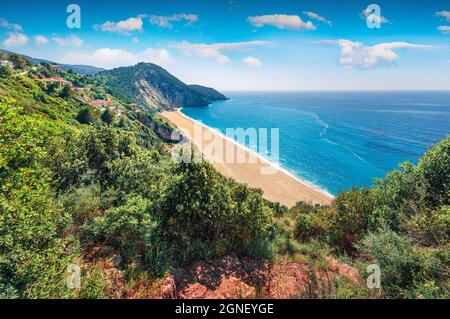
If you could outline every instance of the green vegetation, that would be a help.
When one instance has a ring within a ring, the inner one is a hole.
[[[104,71],[96,75],[97,80],[107,86],[110,94],[123,101],[136,103],[149,109],[159,110],[160,109],[172,109],[176,107],[196,107],[205,106],[216,100],[226,99],[223,95],[213,89],[199,86],[189,86],[184,83],[159,66],[149,63],[141,63],[130,67],[122,67],[111,70]]]
[[[417,165],[405,163],[369,188],[343,191],[330,206],[314,206],[300,202],[290,210],[263,199],[261,192],[223,177],[209,163],[173,163],[168,151],[172,126],[153,112],[132,111],[128,102],[109,92],[115,88],[97,84],[91,77],[77,75],[72,72],[54,71],[46,64],[30,70],[25,63],[26,75],[0,77],[0,298],[111,298],[109,285],[102,270],[103,261],[120,256],[118,265],[129,287],[134,286],[136,278],[156,280],[173,268],[233,253],[243,256],[274,259],[283,256],[306,264],[307,298],[387,297],[392,298],[448,298],[450,283],[449,270],[450,202],[450,136],[438,143],[426,152]],[[361,270],[364,278],[365,265],[376,262],[381,268],[381,291],[373,293],[361,285],[342,280],[323,282],[316,270],[326,273],[332,255]],[[68,264],[80,265],[83,277],[81,290],[69,290],[65,284]],[[100,96],[107,98],[123,112],[118,115],[87,105],[84,101]],[[74,90],[44,84],[42,77],[59,76],[79,86]]]
[[[18,54],[10,54],[8,58],[14,65],[15,68],[18,69],[23,69],[26,67],[30,65],[30,63],[22,56]]]
[[[35,298],[101,298],[107,296],[107,284],[94,258],[86,257],[98,248],[101,252],[97,258],[105,258],[111,253],[120,254],[124,273],[147,273],[151,276],[162,275],[172,267],[185,265],[197,260],[212,258],[235,251],[249,256],[268,256],[267,247],[273,235],[272,210],[262,198],[260,192],[226,179],[220,175],[206,162],[195,164],[175,164],[152,128],[163,128],[170,133],[171,126],[154,114],[127,112],[116,122],[111,114],[98,116],[98,110],[79,102],[72,93],[55,88],[51,90],[38,78],[55,75],[47,66],[43,66],[31,76],[0,79],[0,212],[0,295],[4,297]],[[80,290],[67,290],[65,279],[67,266],[72,263],[80,265],[84,279]],[[76,75],[58,71],[58,75],[68,79]],[[89,83],[78,77],[79,82]]]
[[[416,166],[409,163],[402,164],[399,169],[387,174],[385,178],[377,181],[374,187],[366,189],[354,189],[341,193],[330,207],[313,207],[300,202],[290,213],[296,215],[295,237],[301,241],[319,240],[341,253],[349,255],[355,260],[367,258],[381,267],[382,291],[387,298],[448,298],[450,283],[449,265],[450,261],[449,241],[450,237],[450,168],[450,135],[427,151]]]
[[[98,117],[98,116],[93,109],[93,108],[88,106],[84,108],[79,111],[76,117],[76,120],[82,124],[90,124],[95,122]]]
[[[105,123],[109,125],[113,124],[115,118],[115,114],[110,110],[108,109],[106,109],[102,112],[101,116],[101,120]]]

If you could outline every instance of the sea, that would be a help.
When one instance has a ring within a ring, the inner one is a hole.
[[[225,135],[228,129],[237,129],[262,131],[267,130],[267,139],[234,139],[238,142],[285,169],[297,177],[333,195],[337,195],[340,191],[347,190],[353,186],[362,187],[373,185],[375,178],[380,178],[406,160],[416,164],[427,149],[450,134],[450,91],[390,92],[224,92],[229,100],[216,102],[206,107],[181,109],[183,114],[208,126]]]

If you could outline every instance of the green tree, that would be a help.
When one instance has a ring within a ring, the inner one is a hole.
[[[63,98],[67,98],[71,96],[72,94],[72,89],[70,85],[64,85],[64,86],[59,95]]]
[[[428,183],[428,196],[429,204],[436,207],[442,204],[450,204],[450,134],[445,139],[436,144],[427,151],[422,157],[417,167],[419,173],[425,178]]]
[[[431,298],[444,297],[448,297],[448,288],[443,278],[445,278],[448,258],[433,250],[425,251],[421,251],[414,246],[411,239],[400,235],[390,230],[386,230],[378,233],[370,233],[364,239],[360,248],[366,254],[373,258],[373,262],[379,264],[381,271],[381,286],[386,296],[390,298],[415,298],[426,297]],[[427,296],[420,295],[427,286],[433,289],[427,289]]]
[[[114,111],[113,113],[110,109],[106,109],[102,112],[101,116],[101,120],[105,123],[109,125],[110,125],[114,122],[115,116]]]
[[[0,78],[6,78],[10,77],[12,73],[10,68],[7,66],[0,66]]]
[[[13,63],[15,68],[18,69],[23,69],[27,66],[29,65],[29,61],[22,56],[14,53],[9,55],[9,60]]]
[[[82,124],[90,124],[95,122],[95,115],[91,108],[89,107],[85,107],[79,111],[76,117],[77,121],[81,123]]]
[[[49,170],[41,164],[46,156],[45,145],[53,138],[48,129],[48,123],[31,116],[24,116],[23,109],[13,100],[6,99],[0,102],[0,137],[0,207],[0,286],[13,288],[21,298],[51,297],[56,298],[66,297],[70,295],[64,283],[64,279],[61,275],[73,256],[70,249],[65,251],[64,247],[70,243],[69,238],[63,238],[60,233],[67,221],[56,203],[50,185],[51,176]]]
[[[349,251],[353,251],[354,250],[353,246],[367,230],[370,215],[373,210],[373,203],[369,195],[369,191],[367,189],[359,190],[354,188],[348,191],[340,193],[335,200],[328,216],[330,219],[330,229],[329,227],[331,241],[342,249]]]
[[[141,261],[146,255],[153,243],[154,231],[157,225],[152,216],[152,204],[147,200],[139,196],[137,196],[130,199],[122,206],[112,208],[99,217],[95,218],[92,222],[85,227],[84,236],[91,240],[108,244],[117,249],[126,262]]]
[[[273,212],[265,203],[260,193],[241,185],[234,185],[219,174],[208,162],[201,161],[197,163],[181,163],[176,166],[174,173],[177,177],[170,184],[162,203],[161,229],[162,235],[170,244],[176,261],[182,263],[187,263],[202,258],[211,258],[232,251],[240,253],[264,255],[272,235],[272,220]]]
[[[47,84],[47,92],[48,94],[52,94],[56,92],[59,86],[58,83],[54,82],[52,82]]]

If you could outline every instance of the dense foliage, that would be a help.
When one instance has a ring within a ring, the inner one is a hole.
[[[107,86],[110,93],[118,98],[154,109],[172,109],[176,107],[196,107],[205,106],[216,100],[222,100],[226,98],[223,95],[213,89],[199,86],[189,86],[184,83],[161,67],[151,63],[141,63],[130,67],[122,67],[111,70],[104,71],[96,75],[96,79],[103,83]]]
[[[109,287],[103,275],[100,260],[114,257],[126,278],[135,277],[137,272],[146,278],[154,278],[162,275],[172,268],[233,253],[246,256],[271,258],[281,254],[305,260],[315,260],[321,269],[326,268],[326,260],[319,257],[324,252],[340,256],[353,265],[377,263],[382,271],[380,296],[394,298],[447,298],[449,294],[450,178],[450,136],[429,149],[416,165],[405,163],[369,188],[348,190],[339,194],[330,206],[315,206],[300,202],[290,210],[262,198],[261,192],[223,177],[208,162],[190,163],[174,163],[168,151],[172,126],[153,112],[133,111],[126,96],[109,94],[123,81],[120,76],[108,86],[101,85],[91,78],[70,72],[56,71],[47,65],[32,67],[18,56],[12,56],[19,69],[0,69],[0,298],[102,298],[110,296]],[[71,263],[80,266],[83,279],[81,289],[68,289],[66,284],[67,268]],[[98,98],[111,100],[123,112],[118,114],[89,105],[84,101]],[[344,283],[331,297],[374,296]],[[75,84],[77,89],[44,83],[40,78],[59,76]],[[318,286],[315,272],[311,271],[310,281],[309,286]],[[310,289],[313,298],[323,296]]]
[[[120,255],[120,268],[158,275],[172,268],[198,260],[211,258],[235,251],[244,255],[266,256],[270,254],[268,244],[274,235],[272,219],[273,211],[262,198],[260,192],[226,179],[220,175],[206,162],[195,164],[175,164],[153,129],[170,129],[167,123],[152,113],[126,113],[117,118],[112,113],[81,104],[74,94],[84,94],[80,90],[73,92],[65,87],[61,89],[43,83],[38,78],[54,74],[46,65],[28,75],[8,76],[0,81],[0,297],[27,297],[80,298],[107,297],[107,284],[90,257],[92,251],[100,251],[98,258],[106,257],[111,253]],[[82,286],[80,290],[71,290],[66,287],[67,267],[73,263],[82,268]],[[59,71],[58,75],[87,85],[92,82],[74,74]]]
[[[387,297],[397,298],[406,297],[440,297],[445,298],[449,297],[450,273],[450,252],[449,248],[450,230],[450,135],[426,152],[417,165],[406,163],[402,164],[399,169],[387,174],[385,178],[376,181],[375,186],[367,189],[354,189],[340,193],[330,207],[313,207],[300,202],[293,210],[297,216],[295,235],[297,239],[304,241],[318,238],[343,253],[348,254],[354,258],[362,257],[369,258],[381,267],[382,275],[382,290]]]

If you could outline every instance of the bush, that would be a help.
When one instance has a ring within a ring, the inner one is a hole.
[[[272,211],[265,203],[260,193],[245,186],[232,183],[221,176],[209,163],[203,161],[199,163],[179,163],[173,172],[178,176],[171,183],[162,202],[161,227],[162,235],[169,243],[177,253],[174,257],[177,263],[187,263],[199,259],[210,258],[232,252],[244,254],[263,255],[273,235]]]
[[[56,92],[59,86],[58,83],[54,82],[52,82],[47,84],[47,90],[46,90],[48,94],[52,94]]]
[[[85,271],[82,277],[82,285],[78,297],[82,299],[104,299],[108,298],[107,288],[107,284],[100,270],[96,268],[92,269],[89,269]]]
[[[110,125],[114,122],[115,116],[114,112],[108,109],[106,109],[102,112],[101,116],[101,120],[105,123],[109,125]]]
[[[79,188],[72,188],[67,192],[65,193],[59,198],[65,211],[71,215],[73,222],[76,226],[80,226],[84,224],[84,223],[93,219],[95,215],[99,211],[101,204],[101,193],[99,185],[93,184],[94,185],[82,186]]]
[[[354,251],[354,244],[358,242],[360,238],[364,235],[367,230],[369,222],[369,217],[373,209],[373,203],[371,198],[367,189],[360,190],[356,189],[352,189],[348,191],[340,193],[335,200],[329,214],[327,215],[330,219],[329,234],[331,243],[348,252]]]
[[[4,105],[9,102],[4,100],[0,102],[0,137],[0,202],[0,286],[7,289],[0,294],[10,294],[14,292],[21,298],[28,298],[47,297],[60,298],[68,296],[68,292],[63,283],[64,279],[61,275],[73,254],[70,248],[65,249],[70,243],[70,239],[61,237],[61,232],[66,223],[65,217],[56,203],[50,185],[50,171],[42,165],[42,160],[46,155],[44,145],[52,137],[47,135],[47,124],[30,117],[23,117],[21,108],[13,105],[9,106]]]
[[[6,78],[10,77],[12,73],[11,69],[7,66],[0,66],[0,78]]]
[[[434,211],[427,211],[427,212],[416,216],[409,221],[408,226],[409,233],[420,240],[422,244],[427,246],[445,244],[450,240],[450,206],[446,205]]]
[[[301,214],[297,217],[296,222],[295,231],[294,235],[297,240],[302,241],[308,241],[313,238],[319,236],[323,233],[323,229],[318,225],[318,218],[314,214],[310,213],[308,214]]]
[[[428,185],[427,194],[428,202],[433,208],[443,204],[449,205],[450,203],[450,135],[443,140],[431,147],[423,156],[419,162],[417,168],[419,173],[426,179]]]
[[[374,201],[374,210],[369,219],[369,230],[376,231],[380,228],[388,228],[397,231],[401,230],[405,222],[413,216],[426,211],[427,205],[425,200],[426,192],[426,181],[417,172],[415,167],[411,163],[407,162],[400,165],[400,169],[390,172],[382,179],[376,180],[376,186],[371,189],[370,194]]]
[[[134,260],[142,261],[153,243],[154,232],[157,225],[153,218],[151,203],[141,197],[137,196],[127,201],[125,205],[112,208],[104,212],[102,216],[96,218],[90,223],[85,226],[83,236],[87,242],[100,242],[111,246],[119,252],[126,262],[130,262]]]
[[[76,120],[82,124],[90,124],[95,122],[96,120],[96,115],[92,110],[90,107],[85,107],[79,111],[76,117]]]
[[[34,99],[35,97],[35,100],[43,103],[46,104],[48,103],[48,101],[44,94],[42,93],[36,93]]]
[[[414,294],[416,287],[422,287],[431,282],[438,282],[443,283],[442,277],[446,275],[446,271],[448,259],[444,258],[434,251],[421,251],[414,247],[410,239],[399,235],[392,231],[388,230],[378,233],[371,233],[366,236],[362,242],[361,251],[372,257],[374,262],[380,266],[381,272],[381,283],[382,289],[385,295],[390,298],[415,298],[420,296]],[[445,287],[441,287],[438,291],[438,294],[446,294]]]
[[[59,95],[62,98],[67,98],[71,96],[72,94],[72,89],[70,85],[65,85],[61,91]]]

